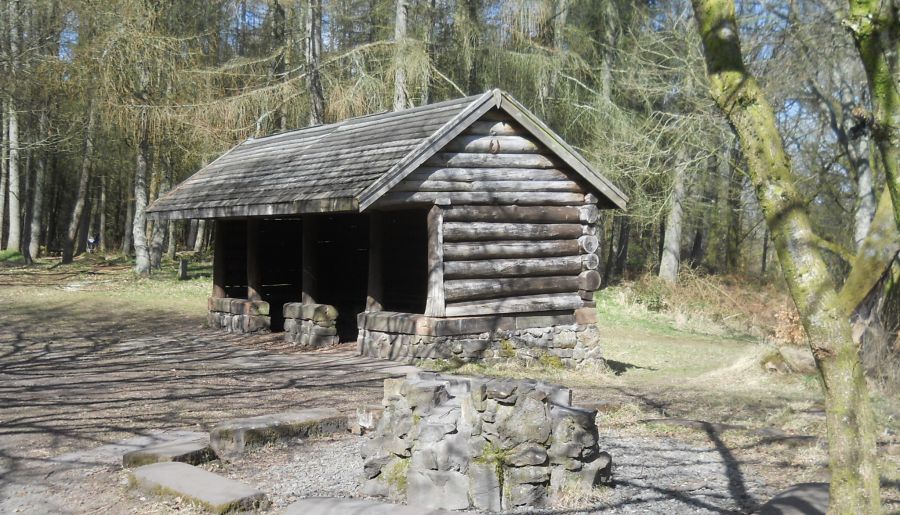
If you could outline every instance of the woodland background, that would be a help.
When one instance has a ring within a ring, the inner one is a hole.
[[[580,150],[630,196],[628,212],[606,215],[604,282],[651,273],[675,280],[679,262],[703,273],[774,277],[771,243],[733,131],[710,98],[702,51],[689,1],[560,0],[324,0],[215,1],[183,0],[3,0],[0,21],[0,97],[2,101],[2,170],[0,174],[0,248],[27,261],[40,255],[60,255],[65,262],[84,250],[88,235],[98,235],[103,252],[149,253],[149,263],[138,262],[138,272],[149,273],[167,253],[208,247],[211,233],[201,221],[152,224],[143,214],[146,204],[242,139],[370,113],[423,104],[499,88],[510,92]],[[840,278],[869,226],[883,179],[871,164],[866,123],[869,108],[865,75],[850,36],[841,24],[845,6],[836,0],[739,1],[738,14],[745,59],[776,110],[779,127],[832,269]]]

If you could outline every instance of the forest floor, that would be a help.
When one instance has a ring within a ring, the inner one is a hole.
[[[206,430],[221,419],[272,412],[292,407],[331,405],[350,412],[356,405],[376,403],[390,364],[348,360],[347,353],[298,353],[275,336],[242,338],[204,330],[209,265],[191,265],[192,280],[177,282],[171,266],[149,279],[134,279],[126,262],[89,256],[63,267],[46,260],[31,268],[0,262],[0,512],[161,513],[192,511],[177,501],[148,500],[126,489],[127,475],[116,462],[120,452],[102,455],[112,442],[171,429]],[[828,480],[822,395],[815,376],[769,373],[761,365],[772,346],[763,339],[711,322],[702,324],[636,307],[619,288],[603,294],[598,305],[607,369],[569,371],[546,367],[452,367],[456,373],[533,377],[574,387],[576,404],[598,408],[601,438],[621,468],[622,486],[599,497],[595,508],[623,512],[634,511],[749,512],[776,492],[794,483]],[[312,467],[325,467],[321,472],[334,480],[330,488],[306,491],[353,494],[353,474],[333,470],[336,459],[314,464],[312,449],[354,456],[359,442],[342,438],[314,443],[305,451],[270,448],[219,472],[254,483],[282,486],[273,495],[278,507],[304,490],[297,477]],[[886,511],[900,511],[900,425],[897,398],[878,392],[873,395],[878,421]],[[705,459],[716,477],[703,479]]]

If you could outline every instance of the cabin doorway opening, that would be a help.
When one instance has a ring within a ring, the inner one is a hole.
[[[356,314],[365,311],[366,304],[369,252],[369,220],[367,216],[356,214],[317,215],[316,225],[317,232],[315,254],[317,272],[316,303],[333,305],[338,311],[337,330],[341,342],[356,341],[358,334]]]
[[[274,333],[284,330],[283,304],[299,301],[302,276],[302,223],[299,218],[292,219],[266,219],[258,221],[258,233],[260,281],[260,296],[270,305],[271,329]]]

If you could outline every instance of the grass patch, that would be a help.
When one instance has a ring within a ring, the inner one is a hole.
[[[8,249],[0,251],[0,263],[11,264],[24,264],[25,260],[21,253],[13,249]]]

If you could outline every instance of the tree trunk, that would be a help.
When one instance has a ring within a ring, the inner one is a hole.
[[[29,256],[34,259],[40,256],[40,250],[41,234],[43,215],[44,188],[47,164],[47,153],[43,151],[39,151],[35,171],[32,213],[31,218],[29,244]],[[39,139],[46,140],[48,135],[48,114],[45,109],[40,112],[38,125]]]
[[[712,95],[738,134],[753,184],[773,239],[790,293],[797,307],[822,379],[824,389],[831,475],[829,513],[880,513],[879,476],[875,444],[875,426],[858,349],[852,340],[849,315],[856,308],[843,305],[817,244],[804,202],[795,186],[789,158],[785,152],[772,109],[756,81],[745,69],[743,65],[733,0],[692,0],[703,45]]]
[[[629,218],[625,217],[622,217],[620,226],[620,230],[614,265],[613,277],[617,276],[624,277],[627,260],[627,256],[629,244],[630,228]]]
[[[162,221],[158,220],[153,224],[150,241],[150,263],[152,269],[160,269],[164,243],[169,227],[173,225],[172,221]],[[162,157],[162,172],[157,189],[156,198],[160,198],[170,189],[172,172],[171,156],[167,154]]]
[[[399,111],[410,107],[409,102],[406,82],[405,57],[405,53],[407,31],[408,4],[407,0],[396,0],[396,5],[394,35],[395,52],[394,63],[395,68],[394,79],[394,88],[393,111]]]
[[[121,249],[122,254],[126,256],[130,256],[132,251],[133,221],[134,217],[134,203],[132,199],[126,199],[126,211],[125,222],[123,228],[122,248]]]
[[[273,0],[271,8],[273,17],[272,30],[273,43],[282,48],[272,64],[271,73],[274,81],[286,81],[285,72],[286,55],[289,50],[286,35],[286,14],[285,9],[278,0]],[[274,129],[278,131],[284,131],[287,127],[283,104],[285,99],[280,94],[272,115]]]
[[[177,243],[176,239],[177,235],[177,229],[178,223],[171,219],[168,223],[167,248],[166,254],[170,260],[174,261],[177,256]]]
[[[895,222],[900,229],[900,86],[900,14],[896,1],[849,0],[850,11],[844,25],[849,28],[865,69],[874,109],[874,113],[869,121],[873,141],[881,156],[888,189],[892,197]]]
[[[0,124],[2,124],[2,142],[0,142],[0,249],[4,249],[4,231],[6,219],[6,208],[8,169],[8,146],[9,126],[7,120],[8,111],[7,107],[6,98],[0,102]]]
[[[149,276],[151,266],[145,229],[146,221],[145,211],[147,204],[147,174],[150,163],[149,121],[147,112],[143,111],[140,115],[139,141],[136,156],[134,180],[134,214],[132,228],[135,253],[135,273],[141,276]]]
[[[101,253],[106,253],[108,249],[107,241],[106,226],[107,190],[107,179],[105,175],[100,177],[100,194],[99,217],[98,232],[99,242],[99,249]]]
[[[93,162],[93,155],[94,149],[93,138],[96,122],[95,105],[92,97],[88,102],[82,152],[82,159],[76,198],[66,234],[62,256],[62,263],[72,263],[76,246],[76,238],[81,221],[86,200]],[[82,234],[82,238],[86,235]]]
[[[194,243],[193,250],[196,252],[202,252],[205,248],[207,220],[198,220],[196,236]]]
[[[738,270],[740,251],[742,216],[741,198],[743,177],[735,163],[738,158],[736,149],[732,154],[729,167],[730,174],[728,178],[726,203],[727,209],[727,229],[725,245],[725,268],[728,273]]]
[[[319,69],[320,65],[322,42],[321,26],[322,22],[322,0],[308,0],[306,23],[306,64],[307,68],[306,81],[307,90],[310,98],[310,116],[309,121],[310,125],[318,125],[324,123],[325,102]]]
[[[20,201],[21,189],[19,171],[19,136],[17,102],[14,94],[10,94],[7,101],[8,115],[8,150],[9,224],[9,233],[7,243],[7,249],[22,251],[21,230],[21,205]],[[9,0],[8,5],[8,20],[9,44],[8,48],[9,66],[9,75],[14,85],[18,71],[18,54],[19,50],[18,17],[19,0]]]
[[[659,277],[669,283],[676,283],[678,271],[680,261],[681,239],[683,215],[683,204],[685,197],[684,178],[686,163],[686,156],[680,155],[679,162],[675,164],[673,180],[672,200],[666,223],[663,251],[660,263]]]
[[[187,249],[194,249],[195,244],[197,237],[197,233],[199,220],[195,219],[191,219],[189,222],[186,241],[185,245]]]
[[[477,80],[479,43],[481,31],[479,25],[479,14],[480,0],[462,0],[460,4],[461,10],[457,24],[462,25],[461,36],[461,44],[466,77],[466,94],[473,95],[479,93]]]

